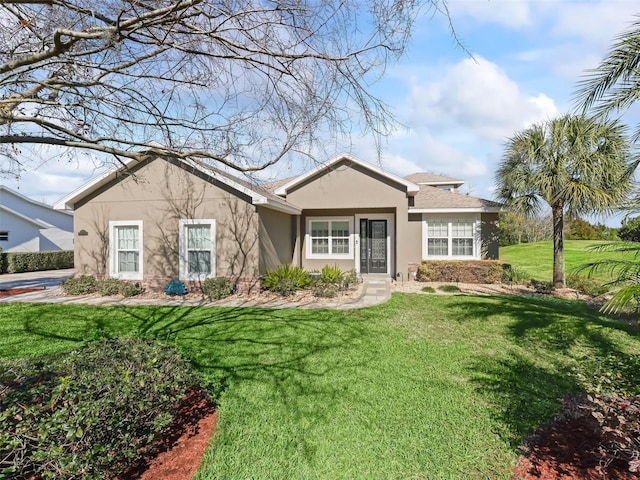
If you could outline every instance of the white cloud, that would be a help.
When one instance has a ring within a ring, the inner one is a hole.
[[[455,23],[456,18],[467,16],[478,22],[493,23],[501,24],[510,28],[518,28],[532,24],[530,3],[525,1],[503,0],[484,1],[474,0],[454,0],[448,2],[449,10]]]
[[[467,59],[449,68],[439,78],[426,80],[413,78],[409,102],[411,112],[409,117],[412,126],[428,126],[435,130],[439,130],[455,128],[467,130],[470,135],[501,141],[515,132],[533,123],[545,120],[557,115],[558,111],[554,101],[543,93],[529,95],[521,91],[517,84],[508,77],[504,71],[495,64],[477,56],[475,60]]]

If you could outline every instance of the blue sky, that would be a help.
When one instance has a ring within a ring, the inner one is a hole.
[[[466,180],[464,190],[479,197],[492,198],[493,174],[507,138],[527,126],[569,111],[573,108],[572,96],[577,82],[587,69],[596,67],[617,35],[623,32],[640,12],[640,4],[633,0],[574,1],[565,0],[450,0],[448,4],[456,33],[473,58],[453,41],[446,18],[427,12],[419,18],[409,51],[399,62],[388,69],[387,76],[374,87],[374,92],[386,101],[402,125],[386,142],[381,161],[381,167],[400,176],[419,171],[428,171]],[[5,184],[37,200],[52,203],[79,186],[98,171],[92,162],[83,156],[79,158],[58,158],[24,174],[20,180],[0,179]],[[336,145],[334,154],[346,150],[365,160],[378,162],[375,146],[369,137],[355,134],[350,145]],[[305,167],[284,162],[270,171],[269,176],[286,176],[300,172]],[[630,125],[640,122],[640,107],[624,116]]]

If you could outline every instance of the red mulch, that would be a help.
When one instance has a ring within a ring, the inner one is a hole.
[[[190,389],[185,398],[180,405],[172,423],[168,430],[169,434],[161,440],[150,454],[130,467],[115,480],[139,479],[144,480],[190,480],[195,473],[206,448],[208,442],[214,431],[216,419],[216,413],[212,402],[203,390],[196,389]]]
[[[0,289],[0,297],[4,297],[8,296],[21,294],[44,290],[46,288],[40,287],[36,287],[38,288],[18,288],[4,289]]]
[[[519,458],[511,480],[531,480],[535,479],[550,480],[639,480],[640,474],[629,471],[629,463],[619,459],[608,462],[602,460],[601,450],[603,443],[603,432],[598,423],[588,410],[580,410],[581,400],[577,397],[568,396],[564,398],[562,411],[554,420],[535,430],[525,438],[523,453]]]

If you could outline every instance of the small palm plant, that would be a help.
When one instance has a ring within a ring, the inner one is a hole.
[[[626,254],[627,258],[605,259],[581,265],[576,271],[587,271],[590,275],[596,273],[607,273],[612,280],[604,284],[605,287],[611,288],[614,292],[601,310],[605,313],[617,313],[631,309],[636,314],[640,312],[640,242],[617,242],[591,247],[592,251],[614,252]]]

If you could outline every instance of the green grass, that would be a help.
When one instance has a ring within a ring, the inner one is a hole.
[[[558,411],[563,393],[587,390],[640,392],[640,340],[621,324],[578,303],[550,298],[410,295],[396,294],[384,305],[354,311],[155,307],[96,307],[76,305],[0,305],[0,358],[36,356],[63,351],[104,336],[131,335],[157,338],[182,350],[218,398],[218,432],[209,445],[196,479],[362,479],[377,478],[486,479],[509,478],[524,433],[548,420]]]
[[[536,242],[500,247],[499,257],[501,261],[521,268],[530,274],[532,278],[545,281],[551,281],[553,274],[553,246],[552,241]],[[580,265],[603,259],[633,259],[633,254],[625,254],[617,252],[596,252],[588,250],[594,246],[607,244],[612,242],[588,240],[564,240],[565,267],[567,274]],[[593,276],[601,281],[608,281],[609,277],[603,271]],[[586,276],[587,272],[579,273]]]

